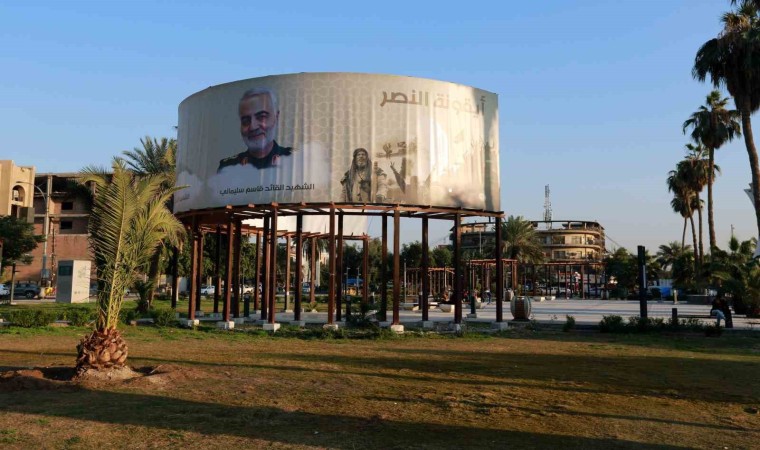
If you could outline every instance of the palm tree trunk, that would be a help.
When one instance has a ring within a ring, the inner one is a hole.
[[[694,259],[695,276],[698,271],[699,264],[699,260],[698,245],[696,232],[693,218],[693,214],[689,218],[691,225],[692,236],[694,248],[694,254],[695,260]]]
[[[758,157],[752,132],[751,119],[751,111],[749,98],[742,101],[741,113],[743,133],[750,164],[752,180],[752,188],[758,233],[760,239],[760,166],[758,162]]]
[[[687,227],[688,218],[684,217],[684,223],[682,235],[682,241],[681,250],[683,251],[685,247],[685,238]]]
[[[150,283],[149,289],[147,295],[147,306],[149,310],[151,306],[155,296],[155,292],[158,282],[158,278],[160,266],[161,252],[162,247],[158,246],[155,251],[155,252],[150,261],[148,272],[148,280]]]
[[[698,191],[696,194],[697,205],[698,219],[698,224],[699,236],[698,240],[699,250],[698,255],[699,253],[699,264],[701,265],[703,262],[704,253],[703,250],[703,218],[701,202],[700,197]]]
[[[714,164],[714,149],[709,147],[709,160],[708,173],[707,192],[708,222],[709,242],[709,246],[711,254],[717,246],[716,241],[713,208],[713,191],[712,187],[714,179],[713,180]]]

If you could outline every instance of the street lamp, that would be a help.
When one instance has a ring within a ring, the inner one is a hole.
[[[45,204],[45,210],[43,226],[43,233],[45,236],[45,240],[43,243],[43,251],[41,275],[41,286],[43,281],[48,280],[50,278],[47,267],[47,242],[49,231],[49,196],[38,185],[31,183],[22,181],[18,181],[18,183],[31,185],[40,193]]]

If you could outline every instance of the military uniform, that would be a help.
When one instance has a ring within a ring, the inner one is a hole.
[[[250,155],[247,150],[233,156],[221,160],[218,168],[217,173],[226,167],[238,165],[251,165],[258,169],[262,169],[277,166],[278,159],[283,156],[289,156],[292,152],[292,148],[279,146],[276,141],[273,141],[273,147],[269,154],[263,158],[255,158]]]

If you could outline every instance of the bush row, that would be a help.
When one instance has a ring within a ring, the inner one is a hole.
[[[633,333],[663,331],[703,331],[708,335],[720,335],[720,327],[705,324],[697,318],[682,319],[675,321],[671,318],[666,319],[662,318],[644,318],[637,316],[629,317],[627,323],[621,316],[615,315],[603,316],[603,318],[599,323],[599,330],[604,333]]]
[[[14,326],[29,328],[46,326],[58,320],[68,321],[72,326],[84,326],[89,324],[97,318],[97,311],[89,308],[69,308],[59,311],[50,311],[35,309],[26,309],[11,311],[4,314],[4,318]],[[176,322],[175,311],[171,310],[152,310],[149,315],[157,326],[168,326],[172,325]],[[133,310],[123,310],[119,316],[122,322],[129,324],[131,321],[141,317]]]

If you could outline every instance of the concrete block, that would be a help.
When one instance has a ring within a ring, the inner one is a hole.
[[[262,324],[263,330],[267,331],[276,332],[281,326],[281,324],[277,323],[265,323],[263,325]]]
[[[455,305],[451,304],[440,304],[439,307],[440,310],[445,313],[450,313],[454,312],[455,308]]]
[[[184,325],[187,327],[191,328],[199,325],[200,322],[199,319],[187,319],[184,321]]]
[[[471,319],[476,319],[477,317],[477,313],[468,313],[466,316],[466,318]]]
[[[235,325],[235,321],[221,321],[216,323],[217,328],[224,330],[230,330],[234,329]]]
[[[509,326],[508,322],[495,322],[493,323],[492,324],[492,328],[496,330],[501,331],[505,330],[509,328]]]
[[[233,319],[233,320],[236,325],[241,325],[245,323],[246,319],[245,317],[237,317]]]
[[[435,323],[432,321],[428,321],[421,321],[421,323],[420,324],[423,329],[434,329],[435,327]]]
[[[398,324],[394,325],[392,325],[390,326],[390,330],[398,334],[403,334],[404,332],[404,325]]]
[[[339,325],[336,323],[332,323],[334,324],[325,324],[323,325],[323,329],[336,330],[340,329],[339,328]]]

